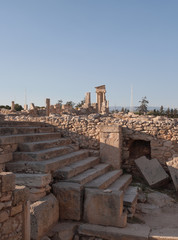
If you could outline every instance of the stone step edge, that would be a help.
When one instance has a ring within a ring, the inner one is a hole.
[[[71,159],[76,158],[76,156],[70,156],[73,155],[87,155],[85,156],[86,158],[88,154],[88,150],[81,150],[74,152],[58,157],[51,159],[40,161],[27,161],[9,162],[6,165],[6,166],[9,171],[12,171],[16,173],[21,173],[22,168],[24,173],[24,167],[26,172],[30,167],[30,169],[31,170],[27,172],[25,173],[30,173],[32,172],[32,168],[34,173],[45,173],[56,170],[50,167],[51,164],[58,164],[64,161],[66,161],[70,158],[69,162],[71,160],[71,164],[73,162],[77,162],[77,160],[74,161],[72,160]],[[60,164],[63,165],[58,168],[65,166],[69,164]],[[13,171],[14,170],[16,171]]]
[[[20,143],[24,141],[27,141],[26,139],[24,140],[24,138],[33,137],[37,137],[44,136],[48,137],[49,135],[52,136],[50,135],[61,137],[61,133],[59,132],[54,132],[50,133],[40,133],[24,134],[20,134],[10,135],[0,136],[0,144],[7,144]],[[13,141],[16,140],[15,142]]]
[[[61,180],[66,180],[75,176],[87,170],[88,169],[93,167],[94,165],[99,164],[100,160],[100,158],[98,157],[94,157],[90,156],[86,158],[73,163],[66,166],[54,172],[53,173],[53,178],[55,178]],[[58,177],[58,173],[59,175],[61,177]]]
[[[89,182],[98,177],[102,175],[108,171],[109,171],[109,170],[111,166],[108,164],[102,163],[100,163],[94,166],[95,167],[90,168],[87,170],[73,177],[66,180],[64,181],[68,182],[77,183],[83,185],[84,185]],[[77,179],[78,176],[80,178],[81,175],[81,179]],[[93,172],[88,172],[91,170],[93,170]],[[86,177],[84,176],[86,173]],[[90,179],[91,177],[91,180]]]
[[[94,188],[105,189],[114,182],[122,175],[123,171],[121,170],[114,170],[110,171],[96,178],[90,182],[85,185],[86,188]]]
[[[63,146],[68,144],[72,144],[72,140],[69,138],[60,138],[58,139],[54,139],[44,140],[40,141],[32,142],[19,143],[19,144],[18,148],[20,152],[33,152],[34,150],[34,148],[36,148],[35,151],[39,151],[42,146],[45,149],[47,149],[59,146]],[[49,147],[45,146],[45,148],[41,145],[47,145],[47,144],[51,146]],[[28,150],[23,150],[24,148]],[[54,146],[52,145],[55,144]]]

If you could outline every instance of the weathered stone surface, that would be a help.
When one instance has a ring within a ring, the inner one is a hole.
[[[51,181],[51,174],[26,174],[20,173],[22,174],[18,173],[20,174],[14,174],[16,175],[16,179],[15,181],[17,185],[24,185],[30,187],[40,187],[38,188],[44,187],[50,183]]]
[[[74,235],[76,231],[78,224],[79,223],[71,222],[63,222],[58,224],[50,231],[52,232],[51,235],[53,235],[53,239],[56,240],[73,240]]]
[[[9,214],[8,211],[4,210],[2,211],[0,211],[0,223],[4,222],[5,221],[9,218]]]
[[[150,240],[178,240],[178,229],[176,228],[164,228],[160,229],[153,229],[150,234],[149,239]]]
[[[102,239],[109,240],[148,240],[150,229],[147,225],[141,224],[127,224],[127,227],[123,228],[117,228],[113,227],[103,226],[88,224],[83,224],[82,226],[81,224],[78,230],[78,231],[80,235],[97,237]]]
[[[169,161],[166,163],[168,167],[169,171],[171,175],[171,177],[173,181],[176,191],[178,191],[178,157],[173,158],[171,161]]]
[[[12,201],[13,206],[18,205],[20,203],[22,203],[27,202],[27,201],[29,197],[29,191],[27,187],[23,186],[17,186],[16,184],[15,189],[13,192],[13,203]]]
[[[167,206],[172,206],[175,202],[175,200],[167,195],[167,194],[162,193],[158,192],[154,191],[156,192],[152,192],[148,194],[147,195],[147,202],[151,204],[155,204],[154,205],[159,207],[159,208]]]
[[[100,155],[102,162],[105,162],[110,164],[114,167],[118,169],[120,169],[121,165],[121,154],[122,140],[121,142],[122,136],[122,130],[120,126],[116,125],[114,126],[103,126],[101,127],[100,138]]]
[[[12,158],[12,153],[8,153],[6,154],[0,155],[0,164],[5,163],[11,161],[13,157]]]
[[[104,225],[108,226],[125,227],[127,223],[127,216],[123,214],[123,192],[114,191],[108,192],[102,190],[85,188],[84,213],[84,221],[88,222],[88,223]]]
[[[11,172],[4,172],[0,173],[1,186],[1,190],[2,192],[6,192],[13,191],[15,187],[15,175]]]
[[[54,195],[52,194],[51,194],[47,196],[38,201],[31,205],[30,209],[31,217],[31,239],[34,240],[40,240],[58,220],[59,216],[59,211],[58,202]]]
[[[60,219],[79,220],[81,219],[82,209],[82,208],[83,189],[80,184],[67,182],[58,182],[60,183],[53,184],[52,188],[53,188],[54,195],[55,195],[59,202],[60,215]]]
[[[138,168],[147,182],[151,187],[159,186],[166,182],[169,178],[168,174],[165,171],[161,165],[158,161],[159,160],[155,159],[150,160],[148,159],[144,156],[141,157],[135,160],[135,162]]]
[[[11,208],[11,212],[10,215],[13,216],[23,211],[23,207],[21,203],[20,205],[18,205],[14,207]]]

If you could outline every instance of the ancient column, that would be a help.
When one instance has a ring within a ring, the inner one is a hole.
[[[46,116],[49,116],[50,112],[50,99],[48,98],[46,98]]]
[[[28,105],[26,103],[24,106],[24,110],[27,111],[28,109]]]
[[[14,111],[15,109],[15,102],[13,100],[11,103],[11,111]]]
[[[97,99],[98,109],[98,113],[101,113],[102,107],[102,103],[106,101],[105,92],[106,94],[105,85],[101,85],[103,86],[94,87],[96,88]]]
[[[87,92],[85,96],[85,106],[87,106],[87,107],[91,106],[90,92]]]

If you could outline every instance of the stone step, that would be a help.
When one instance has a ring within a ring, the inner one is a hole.
[[[54,132],[55,130],[55,128],[53,127],[0,127],[0,135],[13,135],[22,134],[39,133],[45,133]]]
[[[84,221],[88,223],[109,226],[122,227],[126,227],[127,221],[127,214],[123,212],[123,192],[121,191],[116,191],[106,192],[100,189],[92,188],[85,188],[84,208],[84,212],[83,217]]]
[[[80,173],[90,168],[99,163],[100,159],[99,157],[89,157],[80,161],[78,161],[58,170],[53,173],[53,177],[56,179],[61,180],[72,178],[74,176],[75,176]]]
[[[85,187],[89,188],[93,188],[104,189],[106,188],[115,181],[121,176],[123,171],[121,170],[116,170],[108,172],[101,176],[93,180],[85,185]]]
[[[102,164],[99,164],[95,166],[94,167],[87,170],[82,173],[67,180],[67,181],[80,184],[83,185],[91,181],[101,175],[105,173],[110,169],[110,165],[108,164],[100,163]]]
[[[13,155],[13,161],[39,161],[48,160],[48,159],[63,155],[71,152],[75,150],[75,144],[73,147],[69,145],[67,146],[62,146],[60,147],[47,149],[34,152],[14,152]],[[76,150],[78,150],[77,148]]]
[[[22,152],[32,152],[46,149],[55,147],[59,146],[63,146],[66,145],[71,144],[72,141],[68,138],[61,138],[59,139],[50,140],[44,141],[34,142],[20,143],[18,147],[18,150]]]
[[[138,193],[137,187],[130,186],[125,190],[124,195],[123,202],[125,211],[127,212],[128,218],[130,217],[131,219],[134,215],[136,210],[137,201]]]
[[[56,139],[61,137],[61,133],[57,132],[53,132],[55,133],[44,133],[28,134],[22,134],[12,135],[4,136],[0,136],[0,144],[12,144],[28,142],[35,142],[39,141],[52,139]]]
[[[132,181],[132,175],[128,174],[125,174],[123,175],[108,187],[110,190],[115,191],[125,191],[129,185]]]
[[[16,185],[23,185],[28,187],[32,187],[41,188],[46,186],[50,184],[51,180],[51,174],[34,174],[16,173],[15,176],[16,176],[15,181]]]
[[[22,127],[33,127],[31,126],[36,127],[46,127],[51,126],[50,124],[43,122],[36,122],[20,121],[3,121],[2,123],[1,121],[1,126],[6,127],[19,127],[17,126]]]
[[[17,173],[19,174],[15,174],[16,178],[15,181],[16,185],[25,186],[29,189],[29,199],[32,203],[33,202],[40,200],[43,197],[50,193],[50,191],[51,187],[49,185],[51,181],[51,174],[31,174]]]
[[[57,169],[61,168],[65,166],[83,159],[87,157],[88,157],[88,150],[81,150],[79,151],[73,152],[62,156],[51,159],[44,161],[27,161],[11,162],[7,163],[6,166],[7,170],[10,171],[17,173],[21,172],[32,173],[46,173],[55,171]]]
[[[123,198],[124,202],[124,206],[126,206],[130,207],[136,203],[137,201],[138,192],[137,187],[129,186],[124,193],[124,200]]]
[[[78,230],[78,234],[79,232],[80,236],[83,236],[83,239],[90,237],[92,239],[118,240],[118,239],[127,240],[144,240],[148,239],[152,240],[149,237],[150,231],[150,227],[144,224],[126,224],[128,225],[124,228],[113,227],[96,225],[92,224],[86,224],[88,223],[84,224],[81,224]],[[167,239],[168,240],[168,239],[172,240],[172,238],[164,238],[164,240]],[[154,239],[158,239],[163,240],[163,239],[158,238],[154,238]]]

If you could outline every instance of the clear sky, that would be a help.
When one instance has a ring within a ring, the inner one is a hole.
[[[95,86],[106,84],[107,98],[112,106],[130,106],[131,85],[133,89],[133,104],[138,105],[139,100],[146,95],[150,106],[178,107],[178,0],[0,0],[0,105],[6,104],[10,105],[12,100],[22,105],[25,103],[25,88],[27,97],[27,104],[33,102],[37,105],[41,106],[45,105],[45,98],[51,98],[51,104],[55,104],[60,98],[65,102],[71,100],[76,103],[83,99],[86,92],[91,92],[92,102],[96,102]]]

